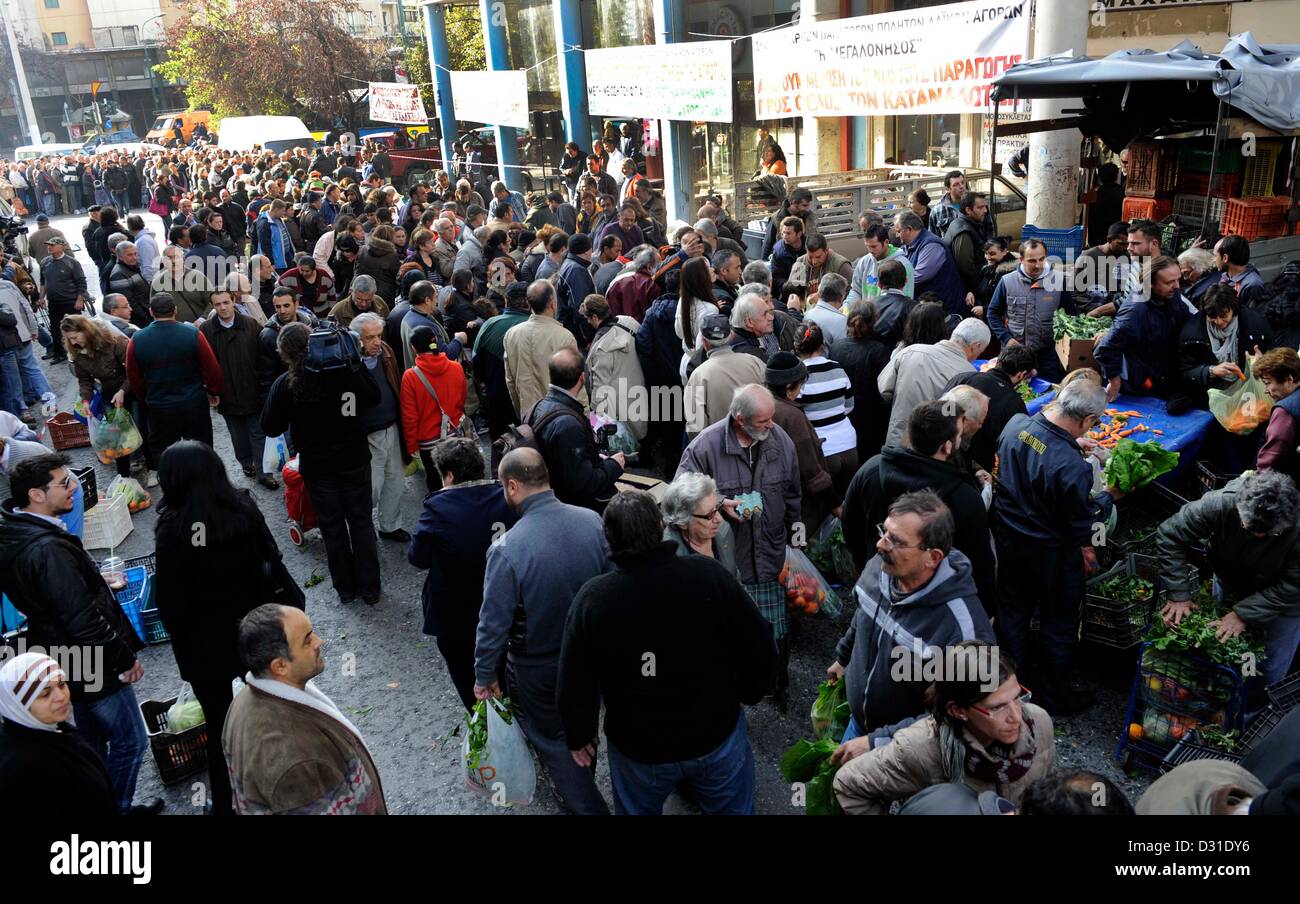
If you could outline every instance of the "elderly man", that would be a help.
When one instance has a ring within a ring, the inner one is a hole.
[[[879,215],[875,214],[876,222],[867,222],[867,214],[875,211],[867,211],[860,217],[860,223],[863,227],[863,241],[866,252],[855,264],[850,279],[850,289],[847,299],[847,304],[862,298],[875,299],[883,290],[879,283],[878,274],[880,265],[887,261],[895,261],[906,269],[905,283],[898,287],[902,294],[910,298],[914,297],[914,278],[912,265],[901,247],[893,246],[890,242],[889,229],[879,221]]]
[[[377,284],[374,278],[363,273],[353,279],[350,294],[338,301],[329,312],[328,318],[345,328],[349,327],[354,319],[363,313],[376,313],[381,320],[389,315],[390,309],[385,300],[376,294]]]
[[[618,219],[605,225],[601,231],[599,238],[603,239],[607,235],[617,235],[621,240],[624,248],[631,249],[647,243],[642,229],[637,225],[638,213],[635,205],[626,202],[618,207]]]
[[[1184,506],[1176,515],[1162,523],[1157,534],[1157,549],[1168,600],[1161,614],[1167,622],[1177,624],[1194,609],[1192,598],[1200,580],[1192,563],[1193,549],[1204,549],[1216,581],[1216,596],[1234,599],[1228,611],[1212,623],[1220,640],[1235,637],[1248,627],[1256,630],[1265,640],[1265,656],[1262,666],[1262,684],[1266,686],[1286,678],[1300,643],[1300,492],[1290,476],[1274,471],[1250,472]]]
[[[909,210],[895,214],[895,228],[904,245],[905,254],[914,267],[914,293],[917,298],[927,292],[933,292],[942,300],[946,314],[962,316],[967,312],[965,288],[950,249],[941,239],[927,229],[916,214]]]
[[[634,254],[630,263],[612,279],[606,293],[606,298],[614,315],[631,317],[639,322],[643,321],[646,313],[660,291],[652,276],[659,266],[660,258],[658,253],[653,247],[643,246],[639,250],[633,249]]]
[[[170,294],[176,303],[178,321],[192,323],[208,316],[211,309],[211,296],[215,288],[208,276],[202,269],[186,266],[187,259],[184,252],[179,246],[169,245],[163,251],[160,260],[160,267],[150,284],[151,294],[165,293]]]
[[[135,244],[129,241],[120,241],[114,249],[116,260],[108,274],[108,291],[125,295],[131,307],[131,323],[142,328],[148,326],[152,319],[149,312],[150,284],[143,275],[140,268],[138,252]]]
[[[770,295],[758,290],[760,286],[743,286],[741,293],[731,311],[730,320],[733,331],[733,337],[730,343],[735,351],[754,356],[764,363],[781,349],[774,332],[775,326],[774,306]]]
[[[550,384],[549,363],[552,356],[562,348],[578,348],[573,333],[563,327],[556,318],[558,303],[555,287],[547,280],[536,280],[527,289],[527,299],[531,314],[527,320],[512,327],[504,337],[505,371],[507,388],[516,413],[521,419],[526,418],[531,408],[547,394]]]
[[[64,316],[83,311],[89,297],[86,278],[80,263],[71,255],[66,253],[67,241],[60,235],[48,238],[49,255],[40,263],[41,285],[40,304],[48,306],[51,334],[57,339],[51,350],[52,361],[56,363],[67,360],[66,349],[61,341],[60,324]]]
[[[781,427],[774,423],[776,403],[767,387],[752,383],[737,390],[726,418],[704,429],[686,448],[676,475],[691,471],[710,475],[717,484],[725,516],[733,523],[739,577],[760,611],[772,627],[780,649],[780,664],[774,687],[778,707],[785,709],[789,654],[785,594],[779,578],[785,562],[785,548],[789,534],[801,517],[801,483],[794,443]]]
[[[128,339],[141,329],[130,322],[131,311],[128,299],[120,293],[113,293],[104,297],[101,318]]]
[[[733,344],[737,337],[726,315],[714,314],[706,317],[699,327],[706,359],[689,373],[685,394],[684,412],[687,418],[687,432],[692,438],[709,426],[726,418],[736,391],[743,386],[762,382],[765,374],[765,359],[757,354],[738,353]]]
[[[1050,713],[1067,714],[1085,709],[1090,701],[1070,690],[1070,670],[1084,594],[1085,569],[1082,548],[1096,542],[1121,492],[1111,487],[1093,497],[1093,468],[1085,461],[1079,440],[1102,419],[1107,403],[1105,392],[1093,383],[1079,379],[1061,391],[1053,405],[1031,417],[1016,414],[1003,430],[998,448],[998,483],[990,516],[999,561],[1016,565],[999,569],[996,623],[999,641],[1015,663],[1026,663],[1030,620],[1037,612],[1040,628],[1036,675],[1031,680],[1036,696]]]
[[[818,324],[822,331],[827,345],[845,340],[847,333],[847,318],[843,308],[848,289],[848,284],[845,278],[838,273],[831,272],[821,277],[817,292],[810,293],[808,301],[816,301],[804,314],[805,322],[811,321]],[[814,238],[820,239],[821,235],[809,238],[810,245]]]
[[[695,223],[694,230],[699,235],[706,246],[705,254],[711,257],[721,250],[731,251],[739,256],[741,270],[748,261],[744,246],[728,237],[721,236],[715,220],[704,216]]]
[[[955,328],[950,339],[943,340],[933,345],[915,344],[899,350],[879,376],[877,383],[883,400],[892,403],[886,441],[887,445],[901,445],[908,418],[917,404],[938,397],[954,376],[975,370],[971,362],[978,358],[991,339],[989,328],[983,321],[968,317]]]
[[[433,249],[433,255],[437,263],[438,271],[444,284],[449,283],[455,268],[456,261],[460,248],[460,244],[458,240],[459,229],[454,220],[448,217],[441,217],[433,222],[433,228],[438,237]]]
[[[399,401],[401,378],[396,356],[382,338],[385,322],[375,311],[363,311],[350,320],[350,329],[359,337],[363,363],[379,390],[380,400],[378,404],[362,411],[370,449],[371,494],[378,511],[379,537],[390,541],[408,543],[411,535],[401,527],[400,504],[405,478]]]

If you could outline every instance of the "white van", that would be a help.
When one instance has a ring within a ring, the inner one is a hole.
[[[314,151],[318,145],[301,119],[290,116],[258,115],[241,117],[227,117],[221,120],[218,129],[218,148],[236,151],[251,151],[255,146],[278,153],[299,147]]]
[[[15,160],[19,162],[44,157],[54,157],[77,153],[81,150],[82,145],[78,143],[52,143],[46,144],[25,145],[17,147],[15,153]]]

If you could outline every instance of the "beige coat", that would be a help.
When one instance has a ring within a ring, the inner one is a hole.
[[[922,402],[939,398],[948,382],[957,375],[975,370],[962,347],[951,340],[943,340],[933,345],[916,344],[897,350],[877,379],[878,389],[883,400],[892,403],[886,439],[886,445],[902,445],[908,419],[916,406]]]
[[[595,410],[615,420],[625,423],[638,440],[645,438],[650,411],[644,376],[635,345],[635,336],[639,325],[634,318],[623,315],[616,318],[616,325],[605,331],[590,347],[587,362],[590,374],[592,399]]]
[[[565,347],[577,348],[577,343],[572,334],[554,318],[534,313],[525,321],[513,327],[505,335],[505,365],[507,388],[516,413],[521,417],[547,393],[549,385],[549,360],[554,353]]]
[[[897,733],[891,742],[857,757],[840,768],[835,777],[834,789],[841,808],[849,815],[886,815],[894,801],[904,802],[913,795],[931,786],[948,781],[943,769],[938,732],[934,719],[928,717]],[[977,791],[993,790],[1018,806],[1024,792],[1034,781],[1050,772],[1055,762],[1054,724],[1047,712],[1031,702],[1024,705],[1025,715],[1034,721],[1034,737],[1038,746],[1032,765],[1022,778],[1008,784],[996,784],[965,776],[962,782]]]
[[[691,375],[686,386],[685,411],[688,433],[693,436],[701,432],[710,425],[726,418],[736,390],[740,387],[752,383],[764,384],[765,365],[756,355],[734,351],[728,344],[710,350],[708,357]]]

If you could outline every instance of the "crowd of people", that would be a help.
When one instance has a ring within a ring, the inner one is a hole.
[[[517,193],[465,154],[399,193],[384,146],[244,153],[205,148],[9,164],[5,186],[43,216],[29,240],[40,284],[15,260],[0,275],[6,502],[0,517],[0,573],[33,643],[102,649],[108,679],[96,688],[38,658],[13,658],[0,682],[0,789],[7,794],[57,746],[88,805],[129,813],[159,809],[132,801],[145,745],[132,685],[142,676],[138,640],[80,541],[60,526],[76,487],[66,457],[30,447],[49,385],[36,358],[73,369],[80,401],[130,410],[145,442],[115,468],[160,488],[156,592],[178,665],[207,714],[212,813],[386,813],[376,761],[356,727],[311,680],[325,667],[322,645],[250,490],[234,486],[213,447],[213,410],[223,417],[243,477],[270,492],[280,488],[262,450],[282,437],[315,512],[338,605],[382,602],[379,539],[403,544],[425,579],[423,616],[464,708],[507,692],[565,810],[608,813],[595,771],[602,704],[615,813],[657,813],[679,787],[706,813],[754,813],[756,777],[744,706],[788,707],[791,615],[784,586],[787,547],[839,518],[859,579],[826,675],[844,684],[852,715],[836,755],[835,790],[844,812],[1079,811],[1095,776],[1056,769],[1053,722],[1090,706],[1073,673],[1089,545],[1122,492],[1096,483],[1098,444],[1088,436],[1118,393],[1157,395],[1176,408],[1206,407],[1206,390],[1242,379],[1247,355],[1278,404],[1266,428],[1207,447],[1244,477],[1194,503],[1160,529],[1172,596],[1162,616],[1176,621],[1192,607],[1173,572],[1193,545],[1205,545],[1237,605],[1217,624],[1225,636],[1253,626],[1267,638],[1266,679],[1285,677],[1300,639],[1299,420],[1300,271],[1265,286],[1239,236],[1172,257],[1151,222],[1117,222],[1072,271],[1036,240],[999,237],[987,199],[954,170],[937,202],[860,214],[862,252],[850,260],[819,231],[812,193],[794,187],[751,245],[720,197],[705,197],[692,222],[671,222],[628,131],[586,152],[570,143],[559,165],[565,192]],[[1051,332],[1056,310],[1116,313],[1095,354],[1100,370],[1064,373]],[[1000,650],[996,681],[898,679],[895,664],[943,650],[978,659]],[[63,209],[89,214],[81,239],[97,272],[87,274],[47,218]],[[1251,813],[1294,808],[1295,782],[1250,785]],[[1063,384],[1052,405],[1031,416],[1016,388],[1037,376]],[[408,477],[422,470],[427,492],[417,524],[402,526],[399,502]],[[655,496],[620,484],[633,459],[663,482]],[[780,148],[759,147],[764,172],[779,176]],[[1108,813],[1133,810],[1110,785]],[[134,209],[162,217],[161,237]],[[206,525],[205,544],[188,542],[194,523]]]

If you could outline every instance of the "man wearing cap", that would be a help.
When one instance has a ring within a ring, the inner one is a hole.
[[[305,206],[300,219],[300,232],[306,247],[314,248],[316,241],[329,229],[322,212],[323,195],[319,192],[313,191],[308,193],[305,198]]]
[[[28,235],[28,243],[30,254],[37,260],[38,264],[44,261],[49,254],[47,246],[51,238],[56,236],[63,239],[66,246],[66,239],[61,231],[51,227],[49,217],[43,213],[36,216],[37,228]]]
[[[385,319],[390,311],[389,305],[376,294],[377,286],[375,279],[369,275],[363,274],[354,278],[351,293],[337,302],[329,312],[328,319],[335,321],[344,328],[348,328],[355,317],[362,313],[372,312]]]
[[[567,256],[557,272],[556,285],[558,300],[558,321],[574,335],[579,347],[585,347],[590,341],[593,331],[579,315],[578,309],[587,296],[595,293],[595,286],[589,269],[593,251],[592,239],[587,234],[579,233],[570,237]]]
[[[40,263],[41,283],[40,305],[48,305],[51,335],[57,339],[51,350],[52,362],[67,361],[66,349],[60,339],[60,325],[64,316],[83,311],[88,297],[86,277],[80,264],[73,256],[66,253],[67,240],[60,233],[46,239],[50,253]]]
[[[685,391],[684,410],[687,421],[687,432],[692,438],[709,426],[726,418],[728,410],[737,389],[747,384],[761,384],[764,380],[764,361],[758,356],[737,352],[732,345],[735,336],[728,315],[712,314],[704,318],[701,328],[702,343],[705,353],[704,360],[692,370],[688,364],[689,376]]]
[[[129,340],[126,359],[127,375],[134,395],[148,403],[149,440],[155,461],[174,442],[184,439],[200,440],[211,446],[213,442],[210,408],[216,406],[224,389],[224,379],[220,365],[206,338],[195,326],[176,321],[176,304],[170,293],[158,292],[148,302],[154,320]],[[156,478],[151,473],[149,484],[154,485]]]

